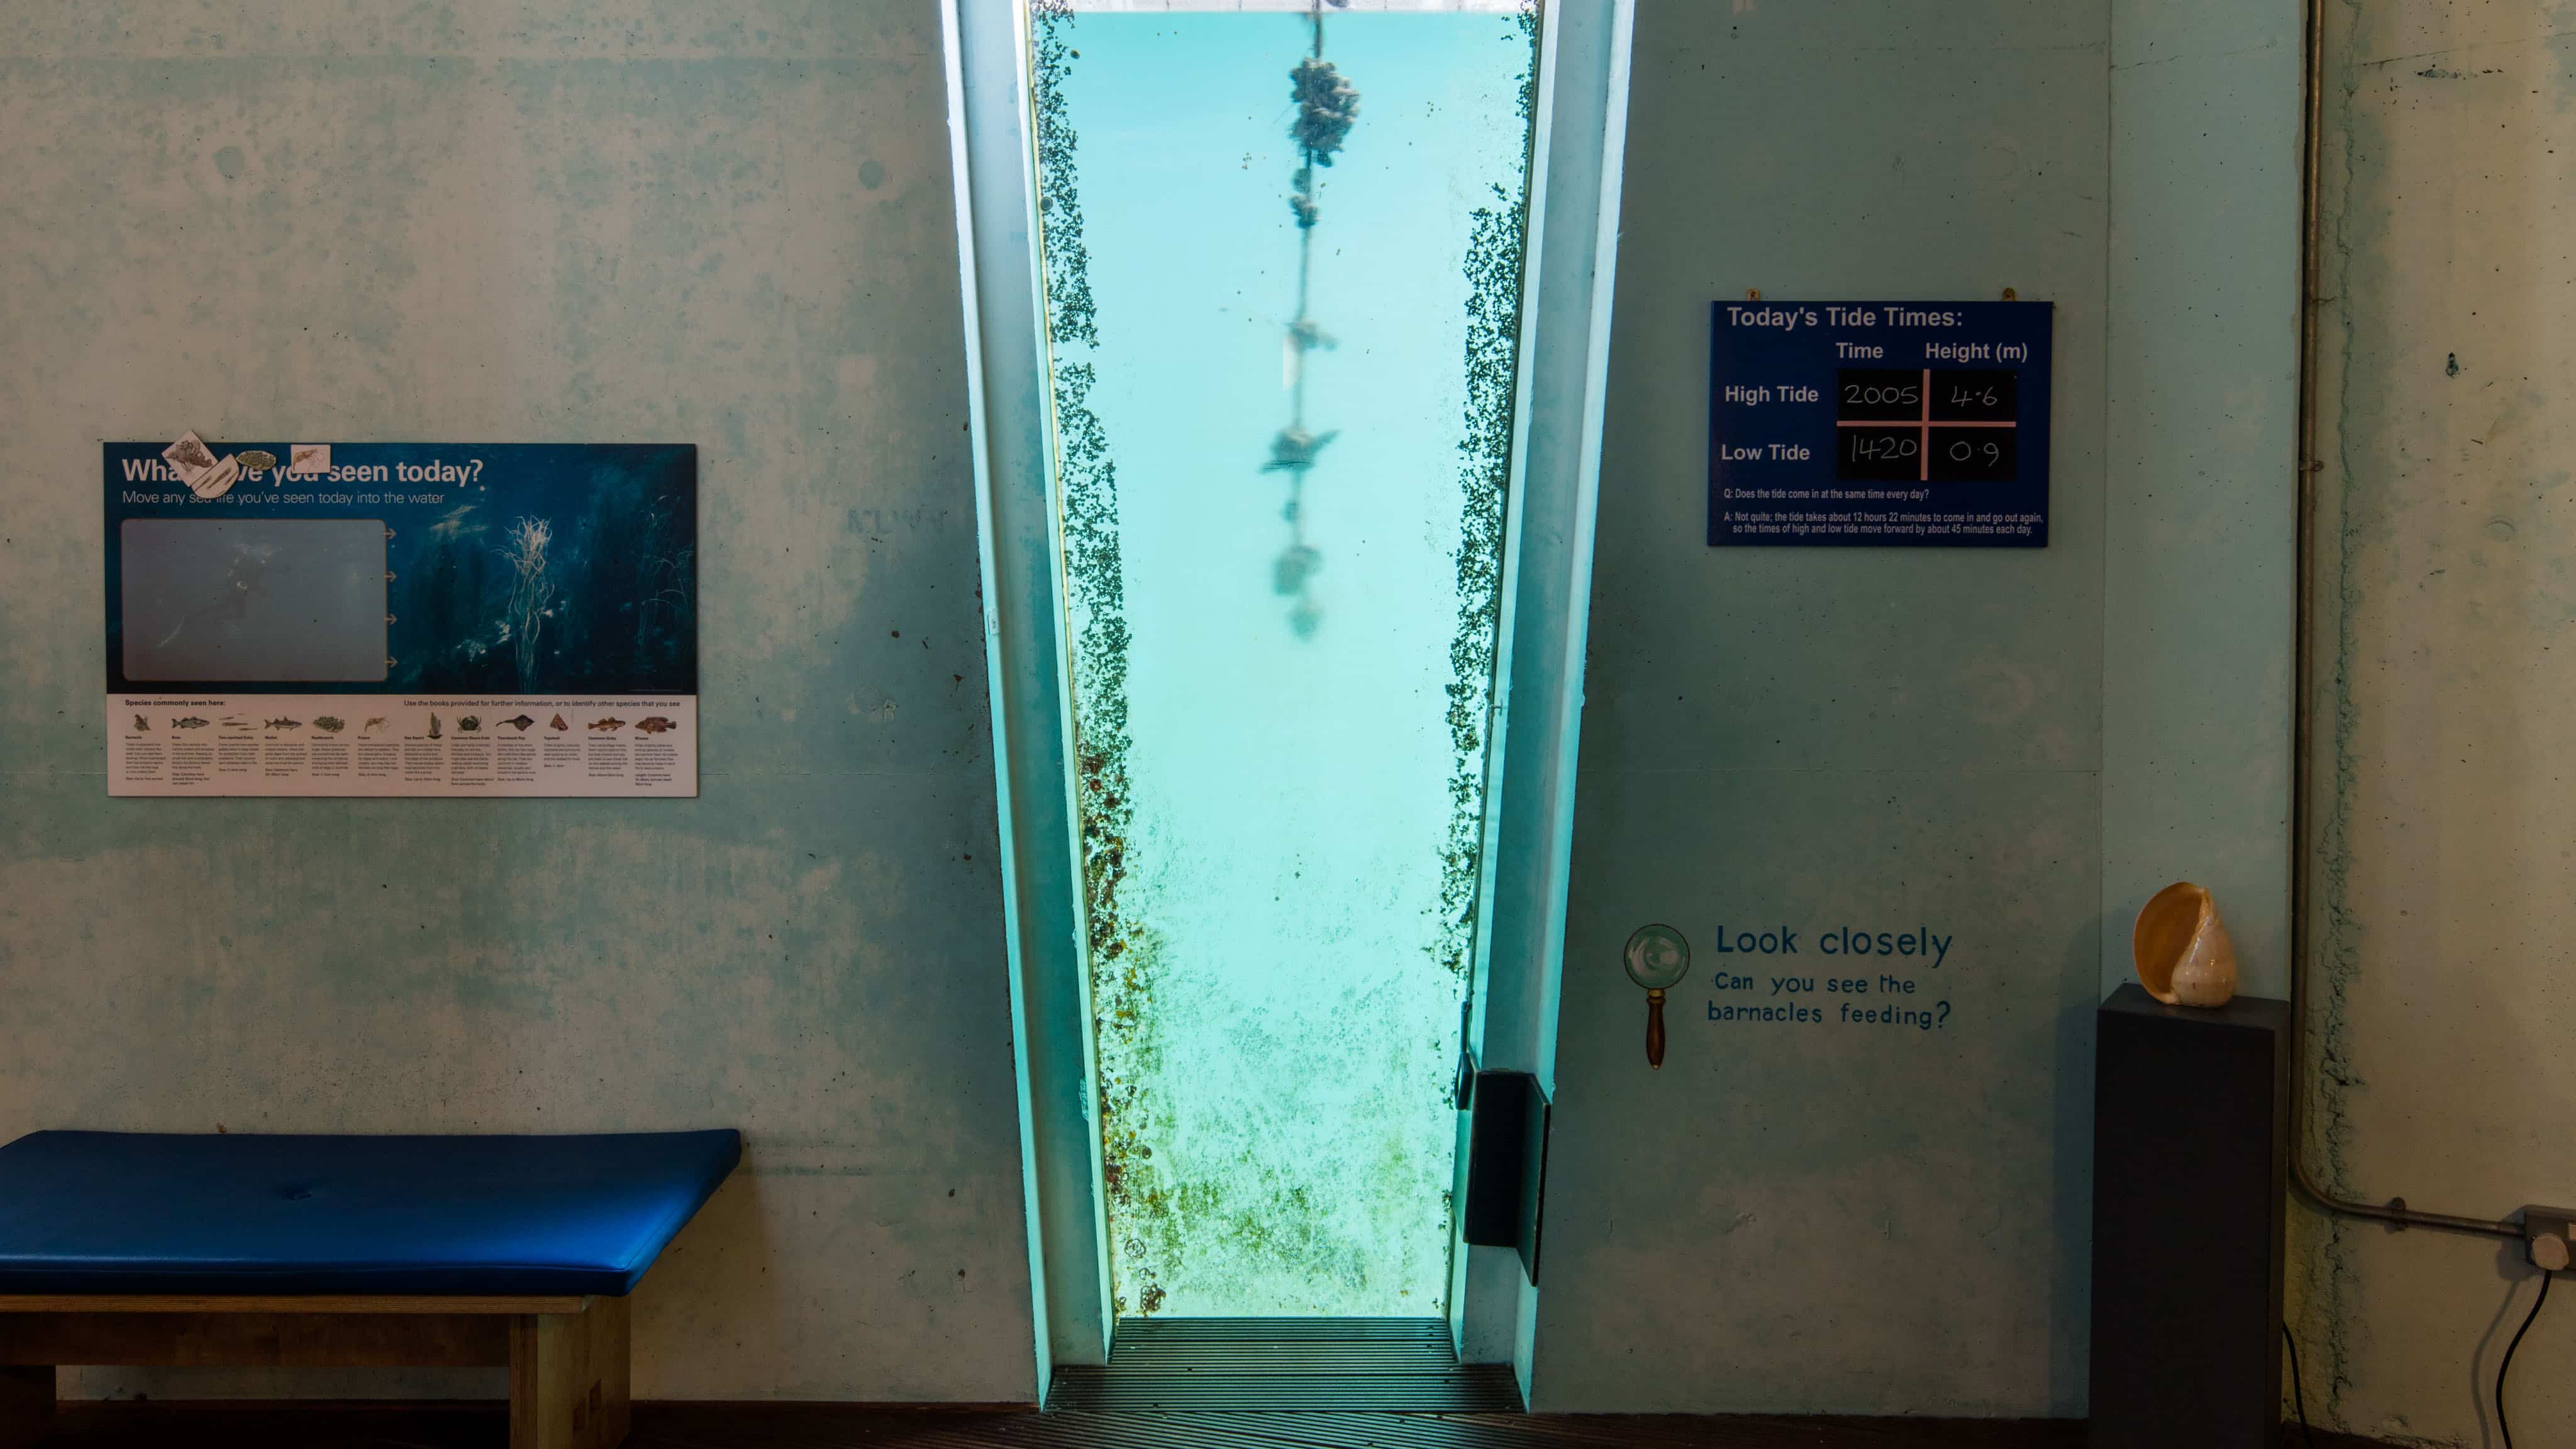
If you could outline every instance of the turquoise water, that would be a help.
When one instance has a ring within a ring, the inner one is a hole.
[[[1532,25],[1517,15],[1325,12],[1311,141],[1346,140],[1308,179],[1311,231],[1290,204],[1308,154],[1292,135],[1291,69],[1317,52],[1313,22],[1298,14],[1072,14],[1041,4],[1033,26],[1076,729],[1114,1284],[1120,1312],[1174,1315],[1429,1315],[1445,1308],[1455,1121],[1448,1094],[1469,983],[1525,168]]]

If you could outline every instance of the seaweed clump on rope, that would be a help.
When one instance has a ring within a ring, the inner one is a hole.
[[[1310,635],[1320,622],[1320,613],[1307,584],[1321,564],[1321,554],[1304,540],[1302,497],[1305,476],[1337,433],[1311,431],[1304,419],[1306,354],[1334,344],[1309,313],[1313,229],[1320,217],[1316,168],[1332,166],[1359,113],[1360,94],[1324,55],[1321,0],[1312,8],[1312,52],[1298,60],[1290,73],[1295,114],[1288,133],[1300,150],[1301,164],[1293,174],[1289,204],[1300,232],[1297,310],[1286,331],[1286,369],[1292,395],[1290,423],[1276,435],[1262,473],[1283,472],[1290,476],[1290,493],[1282,514],[1290,526],[1290,543],[1274,564],[1274,591],[1297,599],[1290,621],[1300,635]]]

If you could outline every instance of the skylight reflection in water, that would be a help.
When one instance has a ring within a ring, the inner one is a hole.
[[[1031,21],[1080,811],[1115,1298],[1122,1314],[1415,1316],[1442,1313],[1448,1283],[1458,1012],[1471,980],[1536,22],[1519,4],[1379,0],[1190,11],[1147,0],[1039,1]]]

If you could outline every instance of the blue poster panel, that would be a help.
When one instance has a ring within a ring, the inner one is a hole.
[[[1707,538],[1710,546],[2045,547],[2048,539],[2051,302],[1790,302],[1717,302],[1713,309]]]
[[[106,717],[111,795],[659,796],[697,793],[696,451],[691,445],[587,444],[207,443],[191,434],[175,442],[103,443]]]

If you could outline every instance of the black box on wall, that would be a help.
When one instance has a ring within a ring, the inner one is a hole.
[[[2096,1449],[2272,1449],[2278,1442],[2282,1385],[2283,1225],[2290,1128],[2290,1010],[2284,1001],[2241,997],[2214,1011],[2163,1006],[2133,982],[2118,989],[2098,1010],[2094,1136],[2089,1443]]]

